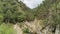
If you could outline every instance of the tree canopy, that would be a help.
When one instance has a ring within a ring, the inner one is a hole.
[[[60,11],[59,13],[60,9],[60,0],[48,0],[42,1],[44,2],[40,4],[37,8],[32,9],[28,8],[23,2],[20,1],[19,3],[17,0],[0,0],[0,21],[3,22],[8,22],[12,23],[23,22],[27,20],[28,21],[32,21],[36,18],[37,19],[46,21],[46,23],[54,23],[59,24],[60,20],[59,22],[60,18]]]

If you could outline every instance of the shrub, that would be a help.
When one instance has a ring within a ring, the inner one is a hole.
[[[25,33],[29,33],[29,29],[28,28],[24,28],[23,31]]]

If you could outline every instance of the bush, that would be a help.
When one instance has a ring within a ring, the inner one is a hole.
[[[26,20],[29,21],[33,21],[35,18],[36,17],[32,14],[26,14]]]
[[[17,17],[18,21],[18,22],[22,22],[26,20],[24,19],[27,18],[23,15],[21,15]]]
[[[25,33],[29,33],[29,29],[28,28],[24,28],[23,31]]]

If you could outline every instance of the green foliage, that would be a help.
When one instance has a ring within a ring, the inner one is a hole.
[[[60,11],[60,0],[45,0],[45,1],[44,0],[42,4],[40,4],[41,5],[34,9],[32,10],[28,8],[23,2],[18,2],[17,0],[0,0],[0,21],[2,21],[3,20],[3,22],[7,22],[7,23],[10,22],[10,23],[17,23],[17,22],[22,22],[27,20],[27,21],[33,21],[36,17],[37,19],[41,19],[47,22],[46,23],[48,23],[49,20],[51,23],[52,21],[54,22],[56,21],[59,22],[59,17],[60,17],[60,15],[58,15],[58,13],[60,13],[59,11]],[[58,12],[56,16],[55,13]],[[48,17],[51,16],[51,18]],[[55,17],[54,19],[53,17]],[[52,13],[50,14],[50,13]],[[58,15],[58,16],[57,16]],[[56,19],[57,19],[57,20]],[[50,21],[51,20],[51,21]]]
[[[24,17],[23,14],[19,14],[20,13],[23,11],[19,9],[20,6],[17,6],[21,4],[18,4],[18,2],[16,0],[6,0],[5,2],[4,0],[0,0],[0,4],[1,6],[0,6],[0,11],[2,14],[5,14],[3,16],[0,16],[1,18],[3,18],[3,22],[12,22],[12,23],[17,22],[16,19],[18,19],[18,21],[20,20],[23,21],[24,20]],[[22,15],[21,17],[20,15]],[[19,15],[17,16],[17,15]],[[17,13],[18,13],[18,14]],[[20,17],[19,16],[20,16]],[[3,17],[4,17],[4,18]]]
[[[29,33],[29,29],[28,28],[24,28],[23,31],[25,33]]]
[[[33,21],[35,17],[34,16],[33,14],[29,13],[27,13],[26,16],[26,20],[29,21]]]
[[[6,23],[10,22],[11,23],[22,22],[26,20],[30,21],[34,20],[34,16],[31,12],[29,13],[30,9],[29,8],[25,6],[26,5],[22,3],[24,2],[19,2],[15,0],[9,0],[3,1],[5,0],[0,0],[0,6],[1,4],[0,9],[0,10],[3,15],[3,22],[7,22]],[[27,14],[28,12],[29,14]],[[31,13],[32,14],[30,14],[30,13]]]
[[[48,24],[46,23],[53,24],[59,24],[60,26],[60,0],[45,0],[45,2],[44,0],[42,4],[39,5],[41,6],[38,6],[38,7],[33,10],[35,10],[34,14],[37,19],[43,19],[44,24]]]
[[[0,15],[0,22],[4,21],[3,20],[3,15]]]
[[[0,25],[0,34],[16,34],[15,30],[12,28],[13,27],[8,25],[4,23]]]
[[[25,15],[19,15],[21,16],[17,16],[18,23],[19,22],[21,22],[25,21],[26,18]]]

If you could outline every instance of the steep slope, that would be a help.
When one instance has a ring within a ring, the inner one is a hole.
[[[16,0],[0,0],[0,19],[1,17],[0,21],[6,23],[11,23],[15,24],[14,27],[14,28],[17,32],[17,34],[21,34],[20,33],[22,34],[23,31],[23,34],[25,33],[26,34],[41,34],[39,33],[45,34],[60,34],[60,26],[59,28],[60,24],[60,0],[47,0],[43,1],[43,3],[39,5],[41,6],[36,7],[38,8],[32,9],[28,8],[23,2],[19,2]],[[22,22],[22,23],[21,24],[21,22]],[[16,25],[16,23],[17,23],[17,24]],[[47,33],[47,32],[48,32],[49,33]]]

